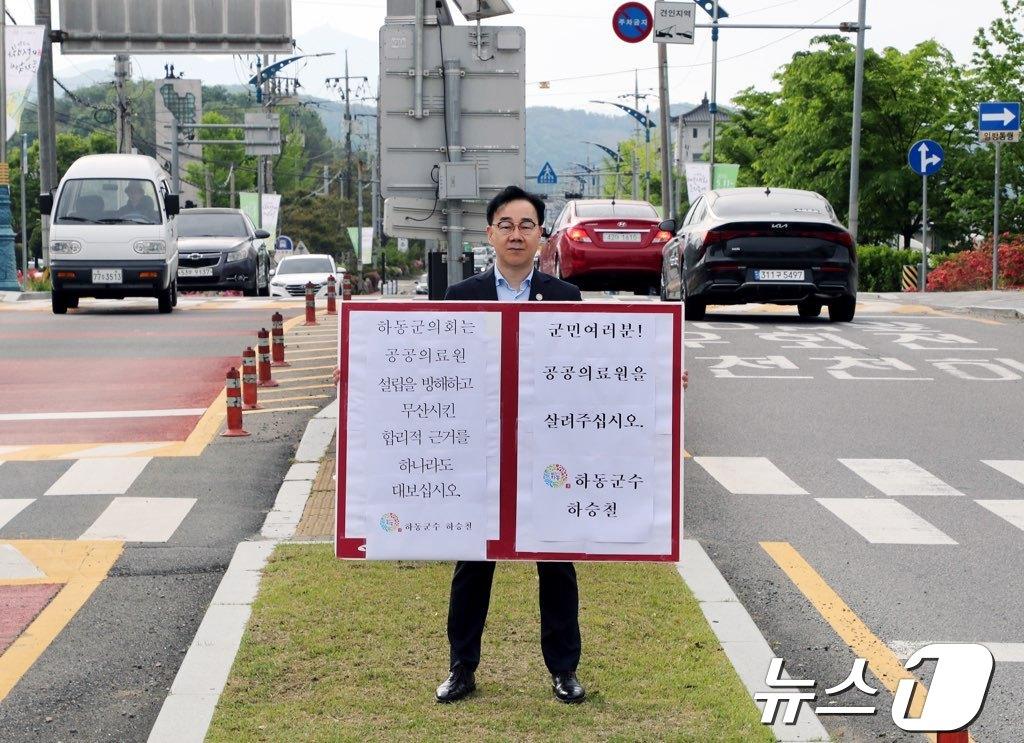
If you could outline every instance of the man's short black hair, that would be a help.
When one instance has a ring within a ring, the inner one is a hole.
[[[492,224],[494,216],[499,209],[510,202],[518,200],[526,200],[534,207],[538,217],[538,224],[543,224],[545,215],[545,203],[540,197],[514,185],[510,185],[505,188],[489,201],[486,213],[488,224]]]

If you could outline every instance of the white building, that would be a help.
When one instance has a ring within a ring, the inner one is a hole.
[[[708,99],[706,93],[700,105],[675,117],[670,117],[671,124],[674,128],[674,156],[677,172],[684,173],[686,162],[699,162],[705,159],[704,155],[710,141],[711,123]],[[716,115],[716,122],[720,130],[721,124],[731,120],[731,113],[720,106]]]

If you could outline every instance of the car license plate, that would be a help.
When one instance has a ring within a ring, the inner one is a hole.
[[[754,270],[754,279],[758,281],[803,281],[806,273],[802,270]]]
[[[603,235],[604,242],[609,243],[613,242],[622,243],[637,243],[641,242],[641,233],[637,232],[608,232]]]
[[[186,267],[178,268],[177,275],[180,277],[196,277],[213,276],[213,267],[190,268]]]
[[[92,269],[92,283],[123,283],[123,269]]]

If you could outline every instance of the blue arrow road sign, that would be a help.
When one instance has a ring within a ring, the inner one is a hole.
[[[557,176],[550,162],[545,162],[537,177],[538,184],[556,184],[558,180]]]
[[[1021,102],[985,102],[978,105],[978,131],[1019,131],[1021,127]]]
[[[939,171],[943,163],[944,155],[942,147],[933,140],[924,139],[916,142],[909,148],[907,158],[910,168],[919,175],[926,176],[931,175]]]
[[[293,242],[291,238],[285,235],[281,235],[277,238],[275,248],[276,250],[285,252],[293,250]]]

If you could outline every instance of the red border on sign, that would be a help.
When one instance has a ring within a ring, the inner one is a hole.
[[[335,551],[338,558],[365,558],[365,538],[343,537],[345,530],[348,400],[347,372],[349,339],[349,314],[360,311],[417,312],[429,311],[458,312],[499,312],[502,317],[501,343],[500,434],[499,538],[487,542],[487,560],[630,561],[678,562],[680,549],[681,489],[680,481],[683,440],[681,403],[682,345],[682,314],[680,305],[661,304],[612,306],[571,302],[504,303],[460,302],[432,302],[342,303],[340,316],[339,355],[342,377],[339,393],[337,451]],[[519,317],[522,312],[568,311],[576,313],[667,314],[673,318],[672,374],[673,378],[671,552],[666,554],[602,554],[559,552],[520,552],[515,549],[518,475],[518,437]]]
[[[647,39],[653,30],[653,16],[651,12],[643,3],[637,2],[626,2],[617,8],[612,17],[612,24],[613,30],[619,39],[627,43],[638,43]],[[643,36],[636,38],[629,38],[623,35],[618,26],[617,20],[620,13],[628,9],[639,9],[644,13],[647,19],[647,29]]]

